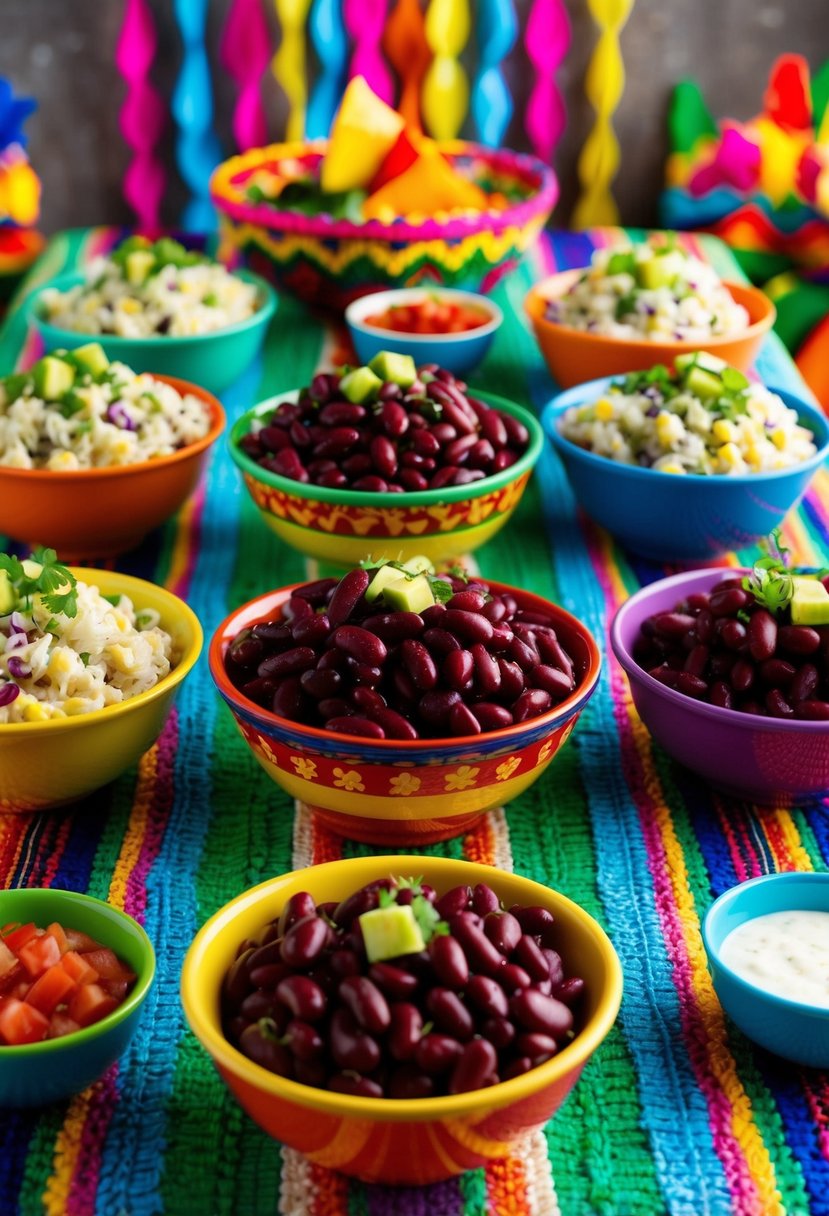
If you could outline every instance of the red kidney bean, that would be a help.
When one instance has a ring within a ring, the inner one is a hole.
[[[450,919],[450,930],[461,946],[471,967],[475,970],[487,975],[496,975],[504,964],[504,958],[474,921],[469,920],[469,913],[461,913]]]
[[[351,427],[363,420],[366,416],[366,409],[361,405],[344,401],[338,401],[327,405],[319,413],[319,419],[321,424],[326,427]]]
[[[387,648],[380,638],[358,625],[342,625],[333,632],[333,640],[335,645],[362,664],[373,666],[378,666],[385,660],[387,653]]]
[[[468,911],[471,907],[472,892],[470,887],[465,884],[452,888],[437,900],[436,907],[442,920],[449,920],[462,912]],[[442,939],[436,938],[435,942]]]
[[[385,1095],[382,1086],[374,1080],[368,1077],[355,1075],[350,1071],[333,1075],[329,1082],[328,1087],[331,1091],[352,1096],[371,1098],[381,1098]]]
[[[363,914],[377,907],[379,902],[379,888],[368,888],[364,887],[346,898],[339,904],[332,918],[337,925],[348,929],[356,919]]]
[[[321,700],[335,696],[343,684],[343,679],[340,673],[333,669],[325,669],[316,668],[304,671],[300,679],[300,684],[303,691],[317,700]]]
[[[395,1061],[405,1062],[413,1058],[423,1033],[423,1018],[417,1006],[409,1002],[397,1002],[390,1007],[390,1026],[386,1041],[390,1054]]]
[[[424,623],[422,617],[416,612],[399,611],[392,613],[380,613],[369,616],[362,623],[362,627],[371,633],[375,634],[385,642],[396,643],[406,639],[418,637],[424,630]]]
[[[372,474],[368,474],[356,480],[352,484],[352,490],[370,493],[387,493],[390,487],[384,479]]]
[[[454,705],[460,703],[461,697],[457,691],[451,690],[449,691],[435,691],[424,693],[418,702],[417,710],[420,717],[432,727],[446,729],[451,711]]]
[[[474,658],[471,652],[467,650],[453,650],[445,656],[442,669],[443,678],[450,687],[458,691],[462,691],[471,687],[475,665]]]
[[[810,663],[805,663],[796,673],[787,690],[787,698],[793,704],[811,699],[817,689],[820,677],[817,667]]]
[[[435,1085],[433,1079],[419,1072],[416,1067],[405,1064],[394,1070],[388,1082],[387,1091],[389,1098],[407,1100],[426,1098],[433,1096],[435,1092]]]
[[[388,1003],[380,990],[368,977],[354,976],[343,979],[339,985],[338,994],[362,1028],[373,1034],[380,1034],[390,1026],[390,1015]]]
[[[747,639],[747,628],[742,622],[732,619],[719,618],[717,631],[723,644],[730,650],[738,651],[742,649]]]
[[[787,688],[792,681],[796,672],[795,666],[782,659],[772,658],[761,663],[759,670],[760,676],[763,682],[776,688]]]
[[[769,659],[773,656],[776,649],[778,629],[777,622],[774,616],[766,609],[760,608],[751,615],[747,631],[749,648],[752,658],[759,663]]]
[[[456,609],[447,609],[441,620],[441,627],[463,640],[471,643],[476,642],[486,642],[491,639],[493,632],[493,627],[487,618],[480,614]]]
[[[373,688],[380,682],[382,675],[381,667],[373,666],[359,662],[351,656],[346,657],[346,667],[354,684],[362,684]]]
[[[441,443],[433,428],[430,430],[420,430],[415,433],[412,438],[412,447],[419,454],[426,457],[435,457],[439,452],[441,447]]]
[[[333,1059],[340,1068],[361,1072],[372,1072],[379,1065],[381,1057],[380,1047],[375,1039],[361,1029],[356,1019],[347,1008],[339,1008],[333,1013],[329,1026],[329,1045]]]
[[[318,1030],[309,1023],[295,1018],[287,1024],[283,1037],[286,1045],[296,1059],[308,1062],[318,1059],[323,1053],[325,1049],[325,1043]]]
[[[258,968],[280,962],[281,957],[281,939],[273,939],[254,948],[248,956],[247,966],[249,973]],[[314,916],[316,911],[312,909],[307,916]]]
[[[530,987],[531,979],[527,972],[518,964],[511,962],[507,962],[495,973],[495,977],[506,993],[510,994]]]
[[[573,1025],[573,1016],[571,1010],[562,1002],[551,996],[546,996],[531,988],[526,988],[512,996],[509,1003],[512,1015],[520,1025],[528,1030],[548,1034],[557,1039],[561,1038],[571,1030]]]
[[[544,957],[547,964],[549,980],[554,988],[558,987],[564,980],[563,964],[560,956],[557,951],[546,947],[542,947],[541,952]]]
[[[407,639],[401,643],[400,652],[400,659],[416,688],[425,691],[434,688],[438,681],[438,672],[431,654],[423,643],[414,639]]]
[[[481,734],[481,726],[469,707],[462,702],[458,702],[452,708],[449,715],[448,726],[450,734],[454,737],[461,737]]]
[[[239,1005],[251,991],[252,985],[249,974],[248,961],[254,950],[249,949],[235,959],[225,976],[223,983],[222,994],[225,1001],[232,1005]]]
[[[480,1012],[490,1017],[507,1018],[509,1012],[507,998],[503,989],[493,978],[482,975],[474,975],[469,978],[465,993],[467,1001]]]
[[[721,681],[715,681],[710,688],[710,699],[712,704],[725,708],[732,709],[734,706],[732,691],[727,684]]]
[[[497,1054],[492,1044],[486,1038],[477,1038],[468,1043],[453,1068],[449,1083],[449,1093],[455,1094],[484,1088],[497,1082]]]
[[[318,702],[317,709],[321,716],[326,722],[332,718],[351,716],[351,707],[348,702],[341,698],[328,698]]]
[[[505,1017],[495,1016],[486,1019],[481,1025],[480,1034],[491,1042],[497,1051],[503,1051],[512,1043],[516,1036],[515,1026]]]
[[[559,984],[555,992],[555,997],[562,1002],[571,1006],[576,1003],[581,996],[584,990],[584,980],[580,977],[571,977]]]
[[[278,921],[278,934],[281,938],[293,924],[307,917],[315,915],[317,910],[314,898],[307,892],[301,891],[291,895],[284,905]]]
[[[792,706],[783,694],[777,687],[766,693],[764,701],[765,706],[770,716],[778,718],[792,718],[795,714]]]
[[[413,740],[419,737],[416,727],[397,711],[388,707],[373,708],[367,711],[369,717],[381,727],[384,733],[385,737],[404,740]]]
[[[808,699],[798,703],[798,716],[806,720],[821,721],[829,720],[829,702],[826,702],[813,699]]]
[[[453,635],[442,629],[433,627],[425,630],[421,636],[422,641],[429,648],[430,652],[439,656],[446,655],[452,651],[461,649],[461,643]]]
[[[755,669],[753,663],[745,659],[739,659],[734,664],[731,670],[730,677],[730,682],[733,689],[739,693],[744,693],[752,686],[755,676]]]
[[[291,630],[293,641],[299,645],[308,645],[313,648],[323,643],[327,638],[330,631],[330,623],[326,614],[317,615],[313,614],[296,621],[292,626]]]
[[[313,666],[316,662],[316,654],[312,648],[305,646],[299,646],[286,650],[262,660],[258,669],[259,678],[269,677],[274,678],[302,672]]]
[[[364,594],[369,584],[370,576],[366,570],[358,568],[351,571],[343,577],[335,587],[334,592],[328,604],[327,612],[331,628],[335,629],[343,624],[349,618]]]
[[[533,937],[524,934],[516,945],[514,952],[514,961],[519,965],[529,974],[531,979],[537,982],[550,979],[550,971],[547,959]]]
[[[566,673],[548,665],[538,664],[529,675],[535,687],[542,689],[549,693],[552,698],[557,701],[569,695],[573,688],[573,680]]]
[[[385,733],[382,727],[376,722],[350,713],[349,715],[327,718],[323,729],[336,733],[348,734],[371,739],[385,739]]]
[[[278,1075],[288,1078],[293,1076],[293,1066],[290,1054],[286,1047],[279,1043],[275,1025],[269,1027],[268,1019],[260,1019],[260,1021],[249,1026],[242,1032],[239,1041],[240,1050],[257,1064]]]
[[[275,999],[272,991],[266,991],[260,986],[243,1000],[239,1006],[240,1014],[246,1023],[255,1022],[264,1017],[272,1018],[279,1032],[278,1019],[274,1018],[275,1004]]]
[[[372,464],[370,456],[366,453],[362,452],[358,452],[341,461],[341,467],[343,472],[347,475],[353,486],[353,480],[369,474],[372,468]]]
[[[367,976],[381,991],[388,998],[396,1001],[404,1000],[412,995],[418,988],[418,978],[410,972],[386,962],[376,962],[371,965]]]
[[[802,656],[809,656],[819,649],[821,640],[817,630],[806,626],[799,626],[787,625],[778,628],[777,637],[777,643],[781,648],[789,653]]]
[[[359,956],[352,950],[340,949],[332,952],[329,958],[329,964],[332,975],[337,979],[341,979],[347,976],[356,975],[361,972],[361,964]],[[332,919],[336,909],[336,905],[330,912]]]
[[[387,481],[391,480],[397,471],[397,452],[392,442],[383,435],[375,435],[369,446],[369,452],[375,468],[381,477],[385,477]]]
[[[490,913],[498,911],[501,907],[498,897],[489,885],[484,883],[477,883],[473,889],[472,898],[472,911],[483,919]]]
[[[519,1034],[515,1041],[515,1050],[523,1056],[529,1057],[534,1068],[538,1066],[554,1056],[558,1050],[558,1044],[554,1038],[545,1034],[536,1032]]]
[[[685,671],[681,671],[676,674],[674,685],[677,691],[681,692],[685,695],[695,699],[700,699],[704,697],[708,690],[708,685],[705,680],[690,673]]]
[[[283,961],[293,967],[310,967],[321,954],[329,939],[329,929],[325,922],[314,916],[305,918],[292,925],[281,942],[280,953]]]
[[[360,433],[355,427],[347,426],[331,427],[325,438],[315,445],[313,451],[315,458],[340,458],[352,451],[360,441]]]
[[[721,590],[714,590],[709,599],[709,609],[714,617],[730,616],[747,607],[752,601],[750,593],[740,587],[731,586]]]
[[[663,612],[651,618],[656,631],[666,637],[680,636],[695,625],[694,617],[684,613],[676,612]]]
[[[483,731],[490,731],[502,729],[512,724],[513,720],[513,713],[501,705],[489,702],[478,702],[471,707],[473,713]]]
[[[522,722],[545,713],[551,706],[552,702],[550,693],[543,689],[533,688],[524,691],[516,701],[512,708],[512,714],[515,722]]]
[[[385,700],[374,688],[362,684],[353,688],[350,693],[350,698],[355,707],[361,710],[369,717],[373,718],[376,711],[387,707]]]
[[[471,1038],[475,1030],[473,1018],[456,993],[448,988],[434,987],[426,995],[426,1007],[438,1030],[450,1035],[464,1043]]]
[[[427,477],[422,473],[416,469],[408,468],[403,468],[400,472],[400,480],[404,489],[413,492],[421,492],[429,488],[429,483]]]
[[[486,935],[503,956],[509,956],[515,949],[522,937],[522,929],[517,919],[509,912],[494,910],[484,918],[483,928]]]
[[[414,1061],[417,1067],[424,1072],[433,1075],[441,1074],[452,1068],[463,1052],[463,1046],[458,1040],[447,1035],[436,1033],[428,1033],[421,1038],[415,1050]]]

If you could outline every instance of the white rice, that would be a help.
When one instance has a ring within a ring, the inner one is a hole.
[[[102,596],[97,587],[77,582],[77,616],[50,613],[35,596],[31,611],[17,613],[15,620],[25,628],[25,634],[12,629],[10,616],[0,617],[0,690],[9,682],[21,689],[13,701],[0,707],[0,724],[43,720],[77,715],[117,704],[154,686],[169,673],[174,662],[172,637],[158,626],[158,614],[150,610],[136,610],[130,598],[122,595],[116,607]],[[28,676],[19,672],[29,670]]]
[[[137,374],[124,364],[111,363],[102,382],[75,385],[72,401],[78,410],[65,418],[66,401],[49,402],[35,394],[32,380],[14,400],[8,400],[4,382],[0,380],[0,465],[26,469],[72,470],[127,465],[166,456],[204,437],[210,428],[210,416],[204,402],[194,395],[181,395],[173,386],[157,380],[148,374]]]

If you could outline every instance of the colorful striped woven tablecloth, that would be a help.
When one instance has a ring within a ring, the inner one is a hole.
[[[829,1075],[788,1065],[756,1049],[724,1017],[712,989],[700,936],[700,921],[714,897],[739,881],[774,870],[826,870],[829,858],[829,803],[763,810],[713,794],[654,747],[634,710],[621,670],[611,660],[570,741],[537,785],[471,835],[427,850],[513,868],[578,900],[609,932],[625,969],[625,994],[618,1022],[555,1119],[506,1160],[437,1186],[403,1190],[362,1185],[318,1168],[267,1138],[237,1107],[183,1021],[177,988],[183,956],[198,926],[227,900],[266,877],[314,862],[371,851],[327,834],[276,788],[257,764],[214,691],[202,657],[157,744],[132,772],[78,806],[43,815],[0,815],[0,882],[5,886],[57,886],[88,892],[124,908],[144,924],[157,949],[159,971],[138,1032],[125,1056],[101,1081],[69,1102],[37,1111],[0,1112],[0,1213],[61,1216],[266,1216],[707,1216],[829,1216]],[[263,527],[221,443],[201,487],[179,516],[118,564],[127,572],[158,581],[188,599],[208,635],[232,607],[269,589],[308,576],[309,566]],[[477,554],[482,572],[550,596],[578,615],[606,646],[609,619],[628,594],[667,571],[629,556],[577,511],[557,458],[547,451],[510,527]],[[508,317],[473,384],[540,408],[554,390],[523,317],[522,295],[539,274],[587,262],[592,248],[614,234],[550,234],[496,294]],[[344,337],[283,298],[261,362],[224,399],[231,417],[253,400],[306,383],[318,367],[337,359]],[[827,565],[829,475],[823,470],[783,533],[798,561]],[[114,242],[113,229],[64,233],[52,242],[29,284],[85,262]],[[0,373],[39,353],[18,308],[0,335]],[[780,343],[772,336],[763,350],[758,370],[771,385],[803,389]],[[733,269],[726,249],[708,240],[699,246],[722,270]]]

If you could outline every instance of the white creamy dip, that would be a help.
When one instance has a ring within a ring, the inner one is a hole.
[[[818,1006],[829,1010],[829,912],[798,910],[771,913],[751,919],[729,933],[720,947],[720,960],[741,978],[770,993],[801,1003]]]

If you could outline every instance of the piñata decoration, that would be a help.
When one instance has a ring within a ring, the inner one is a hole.
[[[286,127],[286,139],[290,141],[303,139],[304,134],[307,101],[305,27],[311,0],[275,0],[275,7],[282,34],[281,42],[272,60],[272,70],[277,83],[285,93],[288,104],[288,115]]]
[[[208,195],[210,175],[221,159],[221,150],[213,129],[213,109],[210,70],[205,41],[208,0],[175,0],[174,8],[183,44],[182,63],[171,101],[171,109],[178,128],[176,152],[179,170],[193,195],[182,215],[182,225],[185,230],[201,232],[215,228],[216,217]]]
[[[123,195],[135,214],[138,226],[142,231],[153,232],[160,226],[159,212],[167,175],[156,151],[165,124],[165,108],[162,99],[149,82],[149,75],[157,49],[156,32],[152,13],[147,0],[128,0],[116,49],[116,63],[127,84],[127,95],[120,112],[120,128],[125,141],[134,154],[124,175]]]
[[[15,98],[10,84],[0,77],[0,300],[5,301],[17,285],[19,278],[41,252],[45,243],[43,237],[33,227],[39,215],[40,199],[40,181],[29,163],[25,148],[27,140],[22,127],[26,119],[37,107],[33,98]]]
[[[374,93],[387,103],[394,105],[394,85],[381,53],[382,38],[386,20],[387,0],[344,0],[343,8],[345,25],[354,46],[349,69],[349,77],[361,76],[365,79]]]
[[[309,99],[306,117],[306,134],[309,139],[324,138],[329,133],[346,77],[348,57],[348,40],[342,16],[342,7],[339,0],[314,0],[309,19],[309,34],[312,46],[320,63],[320,72]]]
[[[633,6],[633,0],[588,0],[591,13],[600,30],[599,39],[587,69],[585,92],[596,113],[595,123],[584,145],[578,161],[578,175],[583,190],[572,215],[572,227],[583,228],[598,225],[612,226],[619,223],[619,212],[609,187],[618,169],[620,158],[619,144],[613,129],[612,118],[622,96],[625,81],[624,66],[619,43],[619,36]]]
[[[477,32],[478,68],[472,88],[472,111],[480,142],[488,146],[500,147],[513,112],[513,101],[502,70],[502,63],[514,45],[519,29],[513,0],[479,0]]]
[[[564,0],[534,0],[528,17],[524,40],[527,55],[534,68],[535,79],[525,111],[524,125],[535,153],[542,159],[550,161],[565,129],[566,113],[563,97],[555,79],[555,74],[566,54],[571,40],[571,25]]]
[[[398,0],[387,21],[383,41],[384,51],[400,82],[400,96],[397,108],[409,127],[418,130],[422,129],[420,96],[423,79],[432,59],[432,52],[426,37],[424,19],[419,0]]]
[[[470,12],[468,0],[430,0],[426,15],[425,26],[426,38],[434,56],[424,78],[422,98],[422,111],[427,129],[437,140],[450,140],[457,136],[467,114],[469,99],[469,86],[466,72],[458,60],[470,36]]]
[[[270,38],[261,0],[232,0],[221,38],[219,53],[222,65],[238,85],[238,95],[233,114],[233,132],[238,149],[242,151],[255,146],[261,146],[267,142],[267,126],[260,88],[262,76],[270,61]]]

